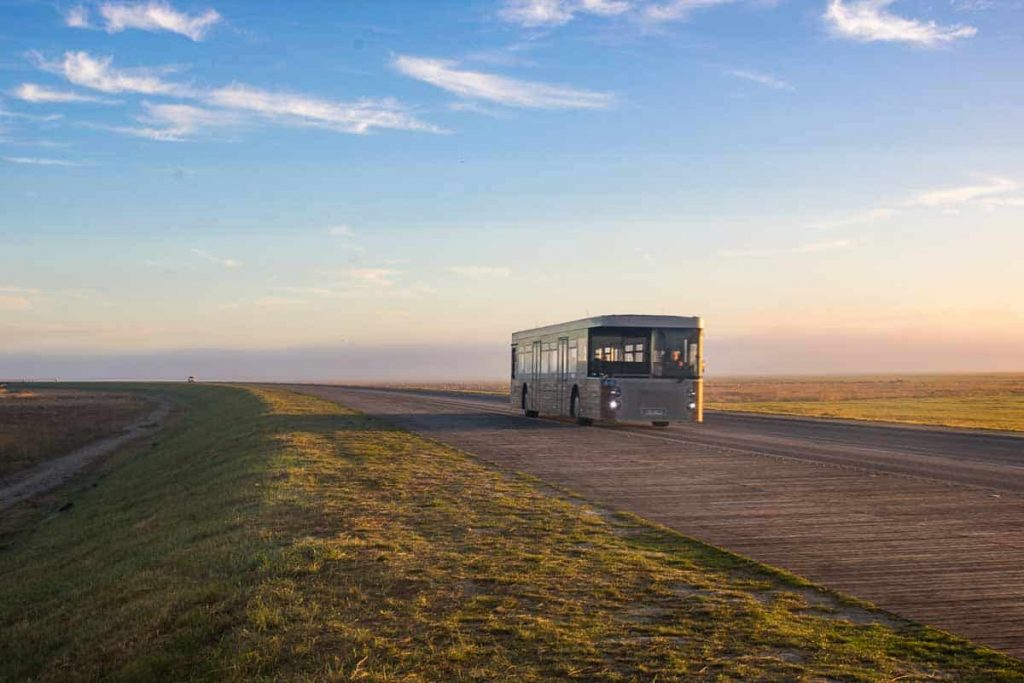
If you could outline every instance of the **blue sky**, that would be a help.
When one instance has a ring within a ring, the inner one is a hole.
[[[703,314],[726,371],[824,371],[1024,369],[1024,235],[1024,6],[1017,0],[894,1],[548,0],[454,2],[174,3],[115,1],[63,3],[0,0],[0,354],[158,354],[208,348],[258,351],[315,347],[472,344],[499,350],[512,330],[602,312]]]

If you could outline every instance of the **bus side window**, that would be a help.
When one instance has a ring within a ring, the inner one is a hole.
[[[511,350],[511,378],[514,379],[516,378],[517,363],[517,347],[514,345],[512,345]]]

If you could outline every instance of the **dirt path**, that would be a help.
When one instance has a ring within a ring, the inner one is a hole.
[[[171,413],[171,404],[161,400],[153,411],[129,424],[118,434],[95,441],[66,455],[43,462],[32,468],[0,480],[0,511],[62,484],[88,464],[100,457],[113,452],[128,443],[138,438],[156,432]]]

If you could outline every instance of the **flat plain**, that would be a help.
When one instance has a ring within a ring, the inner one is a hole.
[[[16,385],[10,385],[0,392],[0,480],[45,460],[63,455],[79,447],[115,433],[153,408],[152,402],[135,392],[86,391],[49,385],[35,385],[30,389],[23,389]]]
[[[713,410],[890,422],[898,423],[1014,431],[1024,431],[1024,373],[995,373],[987,374],[903,375],[795,377],[708,377],[705,381],[706,409]],[[377,385],[403,389],[420,389],[488,394],[507,394],[507,382],[473,382],[397,383]]]
[[[1024,663],[899,617],[635,517],[608,509],[328,401],[271,388],[167,385],[141,388],[175,402],[183,413],[152,440],[132,445],[62,492],[75,506],[64,512],[25,508],[0,537],[0,678],[37,680],[158,679],[421,680],[852,680],[1024,680]]]
[[[1024,431],[1024,374],[1005,373],[978,375],[931,375],[751,378],[709,378],[705,389],[708,409],[817,417],[881,421],[966,428]]]

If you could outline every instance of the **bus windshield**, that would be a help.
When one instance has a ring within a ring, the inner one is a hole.
[[[698,352],[700,331],[696,329],[654,329],[652,336],[652,346],[653,352],[652,375],[658,377],[691,379],[700,377],[699,358]]]
[[[680,379],[694,379],[700,376],[698,351],[700,335],[699,329],[601,328],[592,328],[589,336],[590,348],[588,374],[594,376],[654,377]]]

